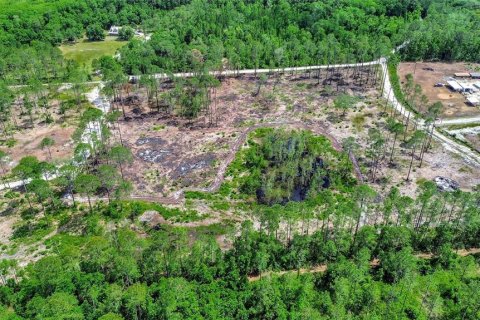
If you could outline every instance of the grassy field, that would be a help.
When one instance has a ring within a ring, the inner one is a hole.
[[[107,36],[104,41],[92,42],[85,39],[80,41],[75,44],[65,44],[59,47],[66,59],[72,59],[76,61],[81,65],[86,67],[86,69],[90,70],[92,60],[100,57],[104,55],[108,55],[113,56],[117,49],[128,43],[129,42],[123,41],[117,41],[115,37],[111,37]]]

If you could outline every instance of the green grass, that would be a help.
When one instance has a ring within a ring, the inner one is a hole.
[[[118,49],[129,42],[123,41],[117,41],[115,37],[107,36],[104,41],[100,41],[92,42],[85,39],[81,40],[75,44],[64,44],[59,47],[63,54],[66,59],[71,59],[77,61],[80,65],[85,67],[87,70],[91,70],[91,64],[94,59],[97,59],[105,55],[113,56]]]
[[[457,130],[469,128],[479,127],[480,125],[480,123],[468,123],[466,124],[451,125],[446,128],[450,131],[453,130]]]

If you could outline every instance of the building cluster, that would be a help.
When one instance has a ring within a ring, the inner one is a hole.
[[[465,95],[468,104],[474,106],[480,106],[480,72],[467,73],[465,72],[458,72],[460,73],[455,73],[453,77],[448,78],[446,82],[448,87],[453,91],[461,93]]]

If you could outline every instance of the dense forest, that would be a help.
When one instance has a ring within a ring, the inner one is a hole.
[[[420,177],[410,179],[410,171],[422,167],[423,155],[429,150],[433,132],[398,121],[384,109],[386,137],[375,127],[370,127],[362,164],[368,162],[368,169],[355,171],[354,154],[360,146],[352,136],[339,141],[309,132],[263,128],[250,131],[227,170],[218,191],[206,192],[185,189],[182,207],[129,199],[135,186],[125,172],[136,156],[122,138],[120,123],[129,117],[128,104],[141,89],[157,120],[159,115],[192,122],[202,115],[210,128],[218,124],[213,102],[220,81],[207,73],[211,70],[281,67],[368,61],[388,54],[397,44],[409,43],[395,58],[406,60],[480,60],[480,3],[476,0],[268,0],[77,0],[0,0],[0,119],[5,147],[13,146],[20,121],[32,128],[57,122],[67,128],[66,118],[76,113],[73,158],[64,164],[52,154],[56,141],[47,135],[38,146],[48,156],[43,160],[25,154],[7,171],[8,152],[0,150],[3,191],[0,216],[18,215],[7,246],[1,242],[0,281],[0,319],[100,320],[143,319],[480,319],[480,185],[470,191],[441,191],[434,182]],[[93,61],[93,70],[99,70],[103,81],[100,91],[112,108],[105,114],[86,100],[84,93],[93,89],[85,81],[99,78],[74,61],[65,59],[57,46],[89,38],[102,39],[111,25],[130,26],[118,56],[104,56]],[[406,184],[418,191],[404,196],[396,184],[379,189],[377,168],[382,160],[396,167],[395,152],[408,152]],[[329,111],[341,123],[358,98],[341,92],[338,85]],[[397,77],[392,90],[408,106],[419,104],[422,97],[409,76],[403,94]],[[267,75],[254,76],[248,97],[261,98],[266,89]],[[161,83],[152,76],[141,77],[136,85],[128,84],[127,74],[146,74],[165,71],[171,77]],[[377,82],[377,68],[358,69],[348,71],[360,74],[354,82]],[[433,103],[425,115],[426,123],[435,123],[442,105]],[[156,225],[139,218],[151,210],[164,219]],[[194,71],[194,76],[187,79],[172,77],[174,71]],[[70,81],[68,92],[60,92],[54,83]],[[138,29],[151,36],[149,41],[131,36]],[[211,210],[223,216],[220,222],[209,222]],[[17,189],[7,190],[11,182],[21,182]],[[49,103],[58,99],[58,115]],[[395,74],[395,59],[390,59],[390,71]],[[325,92],[335,90],[326,80]],[[151,131],[166,129],[156,124]],[[10,84],[27,84],[18,89]]]
[[[2,0],[4,9],[0,14],[0,77],[9,82],[27,83],[25,74],[32,75],[44,81],[67,81],[75,67],[63,61],[60,52],[54,48],[63,42],[79,41],[87,30],[107,29],[112,25],[128,25],[152,34],[150,42],[132,39],[129,44],[120,50],[123,69],[128,74],[192,70],[201,66],[209,69],[275,67],[366,61],[385,55],[395,46],[408,39],[411,43],[403,54],[404,59],[478,60],[478,20],[478,3],[474,1],[393,1],[389,0],[353,1],[348,0],[334,1],[217,1],[109,1],[101,0],[79,1],[39,1],[32,5],[24,1],[12,2]]]
[[[111,232],[91,228],[81,237],[62,235],[47,244],[59,254],[43,258],[22,271],[6,260],[1,262],[0,315],[3,319],[272,319],[477,319],[480,315],[478,264],[472,256],[460,257],[452,248],[472,245],[468,240],[474,232],[478,237],[480,229],[478,223],[467,228],[441,225],[417,234],[404,227],[387,226],[362,228],[354,240],[347,231],[330,236],[318,231],[310,235],[296,235],[287,243],[277,240],[274,231],[254,231],[247,222],[229,251],[223,253],[213,237],[203,236],[192,245],[185,229],[151,230],[148,238],[140,239],[131,230],[121,229]],[[303,273],[300,268],[328,263],[325,272]],[[284,275],[266,275],[265,270],[292,270]],[[432,250],[435,255],[414,255],[415,250]],[[247,276],[263,274],[249,280]]]

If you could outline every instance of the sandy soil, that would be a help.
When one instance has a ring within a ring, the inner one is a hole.
[[[0,137],[0,148],[8,154],[7,168],[10,169],[14,167],[22,157],[29,155],[35,156],[42,161],[51,161],[56,163],[70,158],[73,154],[74,143],[71,137],[87,104],[76,105],[67,110],[63,116],[59,113],[60,101],[66,97],[73,97],[72,91],[65,89],[59,89],[58,87],[49,89],[48,93],[49,99],[49,106],[48,110],[38,107],[33,109],[32,117],[26,114],[23,106],[23,96],[20,95],[14,106],[13,110],[16,126],[15,130],[12,130],[14,136]],[[41,140],[46,137],[51,137],[54,141],[54,145],[50,147],[51,159],[47,148],[43,149],[39,147]],[[49,123],[45,123],[45,114],[47,111],[53,121]],[[8,140],[12,138],[16,141],[13,147],[8,147]]]
[[[28,129],[14,134],[14,138],[16,142],[15,146],[11,148],[5,149],[9,154],[12,161],[9,165],[12,167],[16,165],[21,158],[27,155],[31,155],[35,156],[42,161],[46,160],[51,161],[47,148],[42,150],[39,145],[43,138],[48,137],[52,138],[56,143],[50,149],[52,158],[56,161],[67,159],[72,156],[74,146],[71,137],[74,131],[74,127],[67,127],[65,128],[59,125],[48,126],[38,127],[34,129]]]
[[[21,218],[17,215],[9,215],[7,216],[0,216],[0,244],[5,245],[6,245],[11,241],[9,240],[13,233],[13,228],[16,222]]]
[[[404,83],[407,74],[412,74],[415,83],[421,84],[423,92],[428,98],[431,103],[436,102],[442,102],[444,106],[444,111],[441,117],[446,118],[468,117],[480,114],[480,109],[467,105],[465,98],[462,94],[452,91],[446,87],[433,87],[438,82],[446,83],[444,78],[453,76],[454,73],[461,72],[466,72],[473,71],[474,67],[470,64],[462,63],[451,63],[429,62],[419,63],[405,62],[399,64],[398,71],[402,83]],[[426,106],[420,106],[420,112],[426,111]],[[432,67],[433,71],[427,69]]]

